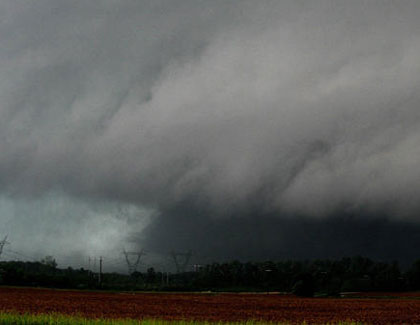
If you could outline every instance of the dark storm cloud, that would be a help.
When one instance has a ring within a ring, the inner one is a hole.
[[[275,229],[286,228],[300,237],[298,216],[332,231],[342,214],[356,215],[361,225],[384,218],[417,222],[419,209],[420,116],[419,101],[420,4],[416,1],[184,1],[3,1],[0,5],[0,192],[11,199],[37,200],[52,192],[78,200],[107,201],[154,209],[157,215],[148,230],[142,234],[145,245],[154,246],[154,238],[169,238],[173,223],[203,230],[215,222],[218,234],[237,224],[237,243],[247,241],[239,235],[249,228],[248,220],[254,220],[264,228],[276,220]],[[176,246],[189,246],[180,240],[171,242]],[[195,242],[186,233],[185,241]],[[220,235],[220,244],[229,239]]]
[[[347,214],[334,215],[322,220],[295,216],[291,217],[280,216],[276,214],[262,214],[255,211],[225,219],[217,219],[203,216],[203,211],[194,211],[185,208],[171,211],[161,216],[145,230],[146,240],[139,244],[147,246],[151,250],[167,255],[171,246],[182,252],[192,251],[192,263],[202,264],[230,260],[255,261],[294,259],[316,259],[321,258],[340,259],[344,257],[359,255],[386,261],[398,260],[406,267],[414,260],[418,258],[418,253],[414,247],[420,246],[420,226],[417,222],[397,221],[375,215],[368,215],[360,214],[356,216]]]

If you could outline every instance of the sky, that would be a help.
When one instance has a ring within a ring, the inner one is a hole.
[[[135,0],[41,0],[37,1],[5,0],[0,2],[0,237],[9,236],[2,259],[39,259],[52,254],[60,266],[93,267],[93,261],[103,255],[105,270],[124,270],[123,250],[145,251],[141,267],[171,268],[170,251],[185,252],[192,250],[194,263],[239,259],[244,260],[323,258],[339,258],[358,254],[381,260],[408,262],[420,257],[416,249],[420,246],[420,59],[420,2],[416,0],[310,0],[279,1],[269,0]]]

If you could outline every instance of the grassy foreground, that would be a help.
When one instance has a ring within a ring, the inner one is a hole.
[[[43,325],[47,324],[52,325],[52,324],[61,325],[101,325],[216,325],[290,325],[287,323],[268,323],[252,321],[241,322],[223,323],[200,322],[194,321],[177,321],[155,320],[109,319],[91,319],[80,317],[71,316],[56,314],[45,314],[41,315],[27,314],[23,315],[8,313],[0,313],[0,325]],[[361,323],[344,321],[339,323],[329,324],[324,325],[362,325]],[[301,325],[310,325],[305,322]]]

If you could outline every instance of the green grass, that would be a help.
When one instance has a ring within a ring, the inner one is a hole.
[[[58,314],[40,314],[42,315],[26,314],[22,315],[10,313],[0,313],[0,325],[60,325],[290,325],[287,323],[267,323],[254,321],[238,322],[234,322],[228,323],[224,322],[218,323],[205,322],[189,321],[176,321],[156,320],[152,319],[146,320],[120,319],[90,319],[82,317],[70,316]],[[343,321],[338,323],[330,324],[324,324],[327,325],[363,325],[360,323]],[[304,322],[302,325],[310,325]]]

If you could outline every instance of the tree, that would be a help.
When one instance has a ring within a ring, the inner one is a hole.
[[[295,295],[303,297],[314,297],[315,287],[314,279],[311,273],[302,273],[300,274],[299,274],[293,287],[292,291]]]
[[[415,290],[419,290],[420,288],[420,259],[414,262],[410,269],[407,273],[407,275],[409,283],[411,289]]]
[[[154,283],[156,281],[157,275],[155,269],[152,267],[151,267],[147,269],[146,280],[149,283]]]
[[[58,266],[57,265],[55,258],[52,256],[45,256],[41,261],[41,263],[54,269]]]

